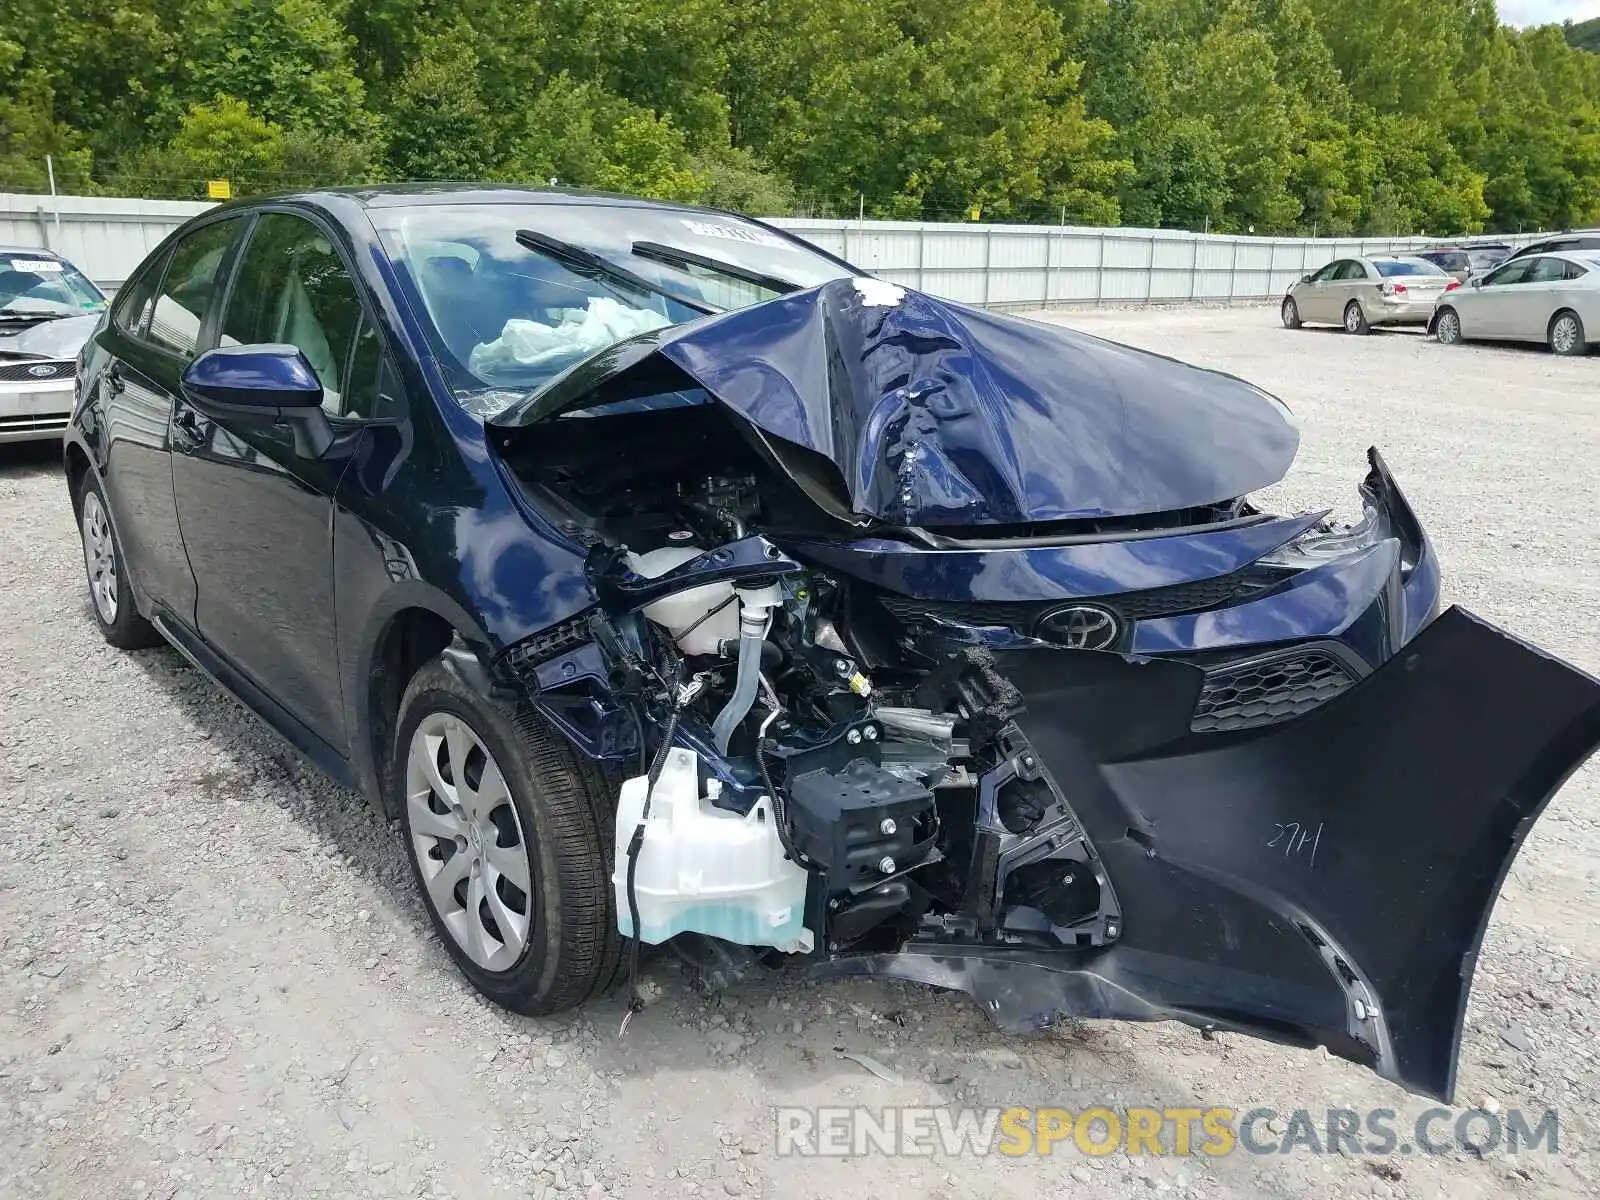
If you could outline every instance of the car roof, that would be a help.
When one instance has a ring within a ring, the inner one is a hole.
[[[50,250],[36,246],[11,246],[0,244],[0,256],[12,256],[38,258],[45,258],[65,262],[70,262],[63,256]]]
[[[659,201],[609,192],[558,187],[524,187],[465,182],[459,183],[403,183],[332,188],[251,197],[230,202],[218,209],[246,209],[270,203],[301,203],[326,209],[332,201],[353,202],[365,208],[378,209],[455,204],[544,204],[564,206],[629,206],[663,211],[708,213],[720,211],[702,206]]]

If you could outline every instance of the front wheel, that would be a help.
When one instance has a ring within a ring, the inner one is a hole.
[[[1281,317],[1283,325],[1288,329],[1295,330],[1302,328],[1302,321],[1296,303],[1292,297],[1285,297],[1281,307]]]
[[[1553,317],[1547,332],[1547,339],[1550,350],[1558,356],[1581,356],[1587,353],[1586,333],[1581,318],[1569,310],[1564,310]]]
[[[120,649],[130,650],[147,648],[162,644],[161,635],[137,610],[128,584],[124,557],[113,527],[101,487],[93,475],[86,470],[82,478],[77,504],[85,565],[95,620],[106,642]]]
[[[1435,334],[1439,343],[1445,345],[1458,345],[1463,342],[1462,329],[1459,315],[1454,309],[1446,308],[1439,313],[1435,323]]]
[[[1355,335],[1367,335],[1370,331],[1370,326],[1359,302],[1352,300],[1345,308],[1343,316],[1343,325],[1346,332]]]
[[[532,713],[490,701],[436,660],[422,669],[410,683],[401,704],[392,775],[409,860],[432,925],[459,969],[488,999],[516,1012],[541,1015],[577,1006],[609,986],[617,976],[623,942],[617,929],[610,879],[614,809],[602,777],[580,765],[570,748]]]

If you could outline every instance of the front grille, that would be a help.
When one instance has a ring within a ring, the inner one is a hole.
[[[1322,649],[1291,650],[1267,657],[1221,666],[1207,673],[1190,724],[1195,732],[1235,731],[1279,723],[1309,712],[1346,690],[1355,680],[1340,658]]]
[[[1132,621],[1196,612],[1247,600],[1270,590],[1285,579],[1282,573],[1271,569],[1252,566],[1230,574],[1173,586],[1107,596],[1065,597],[1044,601],[1016,602],[954,602],[921,600],[889,593],[879,593],[879,598],[890,613],[905,622],[929,618],[968,625],[1002,626],[1030,635],[1040,616],[1080,600],[1112,611],[1125,624]]]
[[[73,361],[21,360],[17,361],[0,361],[0,382],[45,382],[53,380],[71,380],[75,374],[75,365]],[[49,372],[42,374],[36,373],[46,368]]]
[[[33,415],[17,417],[0,417],[0,441],[35,434],[42,435],[64,431],[70,422],[66,414],[56,415]]]

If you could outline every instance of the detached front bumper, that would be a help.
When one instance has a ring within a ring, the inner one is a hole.
[[[1115,942],[1093,950],[961,940],[932,927],[894,953],[844,958],[828,966],[835,972],[894,976],[969,992],[998,1023],[1012,1029],[1040,1029],[1065,1016],[1178,1020],[1306,1046],[1321,1045],[1419,1093],[1451,1099],[1461,1030],[1479,945],[1499,887],[1530,827],[1565,779],[1600,746],[1600,682],[1453,607],[1382,668],[1305,717],[1266,728],[1201,736],[1188,731],[1188,714],[1201,679],[1190,666],[1163,660],[1122,661],[1067,651],[996,653],[993,665],[1021,694],[1019,755],[1037,761],[1085,836],[1121,906]]]

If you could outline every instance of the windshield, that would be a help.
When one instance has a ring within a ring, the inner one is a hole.
[[[430,344],[459,403],[482,416],[491,416],[587,356],[634,335],[774,298],[786,290],[811,287],[849,274],[847,268],[801,242],[735,216],[695,211],[598,204],[478,204],[369,209],[385,246],[426,325]]]
[[[75,316],[104,309],[106,299],[91,281],[70,264],[54,258],[0,255],[0,316]]]
[[[1423,259],[1409,259],[1374,260],[1374,264],[1382,276],[1439,276],[1447,273],[1434,263]]]

